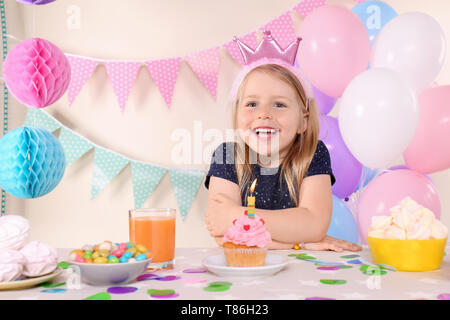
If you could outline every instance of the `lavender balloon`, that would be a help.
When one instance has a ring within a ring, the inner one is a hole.
[[[322,92],[318,89],[316,87],[312,86],[314,98],[318,107],[323,115],[327,115],[333,108],[335,104],[337,99],[333,97],[331,97]]]
[[[344,142],[340,132],[337,119],[330,116],[322,116],[320,119],[320,130],[319,139],[323,141],[329,150],[331,161],[331,166],[337,182],[332,187],[333,194],[342,199],[348,196],[354,192],[360,180],[362,169],[362,165],[352,154]]]
[[[29,5],[42,5],[50,3],[56,1],[54,0],[16,0],[17,2]]]

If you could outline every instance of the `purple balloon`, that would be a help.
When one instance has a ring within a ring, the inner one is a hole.
[[[29,5],[34,5],[32,4],[38,5],[42,5],[56,1],[57,0],[16,0],[17,2]]]
[[[344,142],[340,132],[337,119],[330,116],[322,116],[320,119],[320,128],[319,139],[323,141],[327,147],[330,154],[331,161],[331,165],[336,181],[332,188],[333,194],[339,198],[343,199],[353,193],[359,182],[362,171],[362,165],[352,154]]]
[[[404,165],[398,165],[396,166],[390,167],[390,168],[386,170],[389,171],[400,170],[402,169],[411,170],[408,166]],[[425,177],[433,183],[434,183],[430,176],[428,175],[424,175]],[[381,174],[385,173],[387,171],[383,172],[382,170]]]
[[[322,114],[323,115],[327,115],[333,108],[335,104],[337,99],[333,97],[331,97],[322,92],[318,89],[313,86],[312,87],[314,98]]]

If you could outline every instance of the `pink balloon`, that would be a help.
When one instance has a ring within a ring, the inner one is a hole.
[[[330,5],[325,5],[316,9],[306,17],[300,28],[300,36],[302,40],[299,45],[298,58],[299,65],[308,80],[317,88],[329,96],[334,97],[340,97],[347,85],[356,75],[365,70],[368,66],[370,55],[370,41],[366,28],[359,18],[350,10],[340,6]]]
[[[432,173],[450,168],[450,147],[448,147],[450,134],[450,85],[430,88],[422,92],[419,98],[419,122],[414,137],[403,154],[406,163],[409,168],[422,173]]]
[[[368,243],[366,237],[370,226],[372,217],[381,215],[390,216],[389,209],[397,204],[406,197],[410,197],[421,205],[431,210],[438,220],[440,218],[441,208],[438,192],[432,182],[423,175],[415,171],[402,169],[385,173],[375,178],[369,183],[361,196],[358,205],[357,220],[364,244]]]

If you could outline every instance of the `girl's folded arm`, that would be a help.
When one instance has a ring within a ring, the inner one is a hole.
[[[332,195],[330,179],[330,175],[321,174],[304,178],[301,188],[299,206],[295,208],[290,208],[278,210],[270,210],[256,209],[254,212],[266,221],[266,227],[274,240],[285,243],[318,242],[325,238],[331,220],[332,208]]]

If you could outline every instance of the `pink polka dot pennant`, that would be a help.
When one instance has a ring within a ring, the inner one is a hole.
[[[326,4],[326,0],[303,0],[294,7],[293,10],[300,14],[301,16],[305,17],[315,9]]]
[[[71,56],[67,56],[71,67],[71,79],[67,91],[68,95],[69,105],[71,105],[81,90],[84,85],[90,77],[98,64],[98,61],[90,59],[79,57]]]
[[[219,61],[220,47],[214,47],[214,48],[201,51],[184,57],[184,58],[189,64],[200,80],[216,101],[217,93],[218,74],[219,68]]]
[[[223,46],[228,53],[241,65],[245,64],[241,53],[236,43],[232,40],[223,45]],[[242,36],[243,37],[239,36],[237,38],[249,46],[253,49],[257,49],[256,48],[258,44],[257,41],[256,32],[252,32]]]
[[[284,50],[290,43],[296,39],[295,29],[294,28],[291,17],[289,12],[287,12],[271,21],[259,29],[262,31],[266,30],[270,30],[272,35]]]
[[[180,57],[176,58],[150,61],[145,62],[146,65],[153,79],[165,101],[168,107],[170,108],[172,100],[173,93],[179,70],[181,61]]]
[[[141,64],[140,62],[111,61],[109,62],[105,62],[105,66],[113,87],[113,89],[118,99],[119,104],[122,111],[124,110],[130,92],[135,80],[138,71]]]

